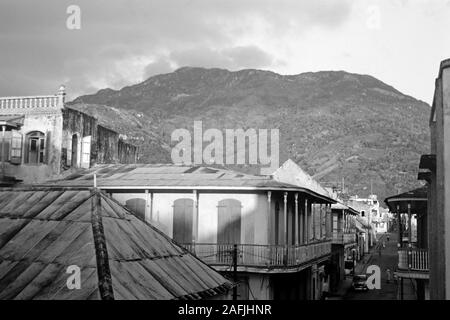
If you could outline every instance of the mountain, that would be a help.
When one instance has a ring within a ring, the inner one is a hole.
[[[154,76],[140,83],[119,90],[105,89],[94,94],[79,97],[72,102],[93,110],[105,105],[134,114],[133,122],[138,114],[147,119],[138,121],[144,128],[141,134],[146,135],[146,129],[152,136],[155,143],[161,142],[164,148],[154,149],[148,148],[141,161],[156,162],[161,159],[161,150],[167,150],[170,160],[170,133],[177,128],[192,129],[194,120],[203,120],[203,128],[231,129],[263,128],[280,130],[280,164],[290,157],[325,186],[340,186],[343,182],[349,194],[368,195],[371,190],[381,198],[419,186],[417,174],[420,155],[428,153],[429,143],[428,119],[430,106],[400,92],[394,88],[371,76],[338,71],[309,72],[296,75],[280,75],[273,72],[249,69],[233,72],[227,70],[184,67],[171,73]],[[259,171],[254,166],[237,166],[237,169],[254,173]]]

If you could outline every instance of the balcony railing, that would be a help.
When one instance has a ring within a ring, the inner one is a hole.
[[[335,244],[343,244],[356,243],[356,234],[354,233],[334,232],[332,234],[332,242]]]
[[[428,252],[426,249],[408,248],[398,250],[399,257],[398,268],[401,270],[406,270],[426,272],[429,271],[429,265]]]
[[[299,266],[310,261],[327,255],[331,253],[331,241],[322,241],[304,245],[291,246],[277,245],[264,245],[242,244],[237,244],[237,265],[247,267],[282,268]],[[233,256],[234,244],[228,244],[196,243],[198,244],[183,244],[184,247],[208,264],[212,265],[233,266]]]

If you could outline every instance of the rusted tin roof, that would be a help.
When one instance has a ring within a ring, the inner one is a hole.
[[[74,186],[93,186],[93,177],[95,172],[98,187],[104,189],[193,189],[242,190],[266,190],[297,191],[307,193],[314,197],[333,204],[335,201],[327,196],[305,186],[294,185],[286,182],[278,181],[270,176],[262,176],[246,174],[230,170],[203,166],[189,166],[165,164],[147,164],[109,165],[105,165],[98,165],[90,169],[82,170],[66,176],[62,179],[47,182],[47,185]]]
[[[224,293],[231,287],[231,283],[213,269],[179,246],[156,228],[134,216],[131,212],[112,199],[96,189],[64,188],[39,188],[16,188],[0,189],[0,299],[195,299],[205,298]],[[70,265],[75,265],[81,268],[81,288],[69,290],[66,284],[69,274],[65,272]]]

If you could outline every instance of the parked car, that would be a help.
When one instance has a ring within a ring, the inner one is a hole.
[[[356,275],[353,277],[352,284],[352,289],[355,290],[361,290],[365,291],[368,290],[367,283],[367,279],[368,279],[367,275]]]

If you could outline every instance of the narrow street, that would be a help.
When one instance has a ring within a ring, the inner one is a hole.
[[[361,263],[356,266],[356,274],[365,274],[368,266],[372,265],[376,265],[380,267],[381,275],[381,287],[378,291],[377,289],[365,291],[356,291],[349,289],[345,295],[343,300],[397,300],[397,284],[394,280],[394,271],[396,267],[398,258],[397,249],[397,240],[398,236],[396,231],[380,235],[380,236],[377,242],[371,250],[369,259],[364,259],[367,263]],[[414,299],[413,289],[408,281],[404,281],[404,299]],[[387,269],[391,270],[391,280],[387,282]],[[384,249],[382,245],[384,240],[386,246]],[[388,234],[390,239],[387,241]],[[381,252],[378,250],[381,246]]]

